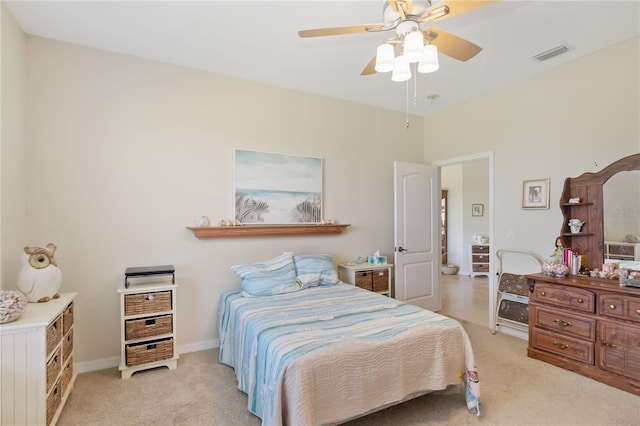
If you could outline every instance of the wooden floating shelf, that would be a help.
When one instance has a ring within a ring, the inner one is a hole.
[[[289,225],[248,225],[236,226],[214,227],[187,227],[199,239],[230,238],[263,237],[309,236],[312,235],[333,235],[342,233],[351,224],[332,224],[328,225],[308,224],[293,224]]]

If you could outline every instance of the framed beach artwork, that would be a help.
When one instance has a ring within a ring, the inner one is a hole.
[[[278,224],[319,223],[322,219],[322,158],[291,155],[235,149],[233,163],[233,189],[235,200],[235,219],[244,224]]]

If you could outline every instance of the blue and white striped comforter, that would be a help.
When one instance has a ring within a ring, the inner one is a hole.
[[[329,287],[313,287],[298,292],[257,298],[242,297],[238,291],[221,294],[219,305],[220,362],[234,368],[240,390],[248,394],[248,410],[261,418],[264,425],[295,424],[319,424],[341,422],[429,391],[445,389],[449,385],[465,383],[468,409],[479,409],[479,388],[472,350],[466,332],[456,320],[343,283]]]

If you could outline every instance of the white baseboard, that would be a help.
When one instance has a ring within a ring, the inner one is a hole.
[[[111,368],[118,367],[120,362],[120,357],[111,357],[90,361],[75,363],[73,367],[77,374]],[[219,339],[215,339],[183,345],[178,346],[178,353],[181,354],[211,349],[219,347]]]
[[[503,324],[498,324],[496,327],[496,331],[519,338],[523,340],[528,340],[528,332],[525,332],[508,326]]]

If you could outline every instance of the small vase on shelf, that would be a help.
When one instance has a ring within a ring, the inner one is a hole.
[[[568,223],[569,227],[570,227],[571,233],[580,233],[581,229],[585,222],[580,220],[581,219],[570,219]]]

